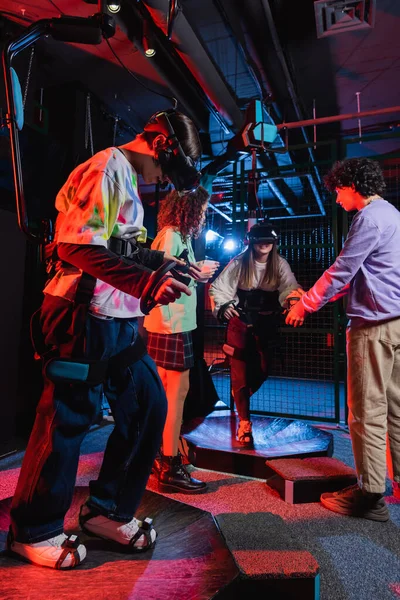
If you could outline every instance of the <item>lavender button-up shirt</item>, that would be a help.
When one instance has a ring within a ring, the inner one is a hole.
[[[359,326],[368,323],[375,323],[400,317],[400,212],[384,199],[376,199],[359,211],[354,218],[342,250],[331,267],[327,269],[310,290],[301,299],[307,311],[313,312],[318,310],[349,284],[347,314],[351,321],[351,326]]]

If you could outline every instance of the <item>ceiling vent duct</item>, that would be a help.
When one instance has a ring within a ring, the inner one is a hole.
[[[374,28],[376,8],[376,0],[317,0],[314,4],[315,15],[316,19],[317,37],[320,38],[345,32],[370,28]]]

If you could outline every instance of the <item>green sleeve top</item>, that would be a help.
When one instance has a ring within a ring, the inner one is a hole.
[[[156,306],[144,320],[144,327],[150,332],[154,333],[171,334],[191,331],[196,328],[196,307],[197,303],[196,288],[196,282],[190,278],[188,286],[192,293],[191,297],[184,294],[174,302],[164,306]],[[188,258],[191,263],[195,262],[195,258],[190,238],[184,241],[179,233],[174,227],[164,227],[157,235],[152,244],[151,248],[157,250],[163,251],[174,256],[179,256],[186,248],[188,251]]]

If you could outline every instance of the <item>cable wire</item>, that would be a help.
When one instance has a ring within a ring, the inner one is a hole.
[[[48,0],[58,12],[62,15],[66,14],[57,6],[53,0]]]
[[[177,105],[177,99],[173,97],[156,91],[148,86],[139,78],[131,72],[129,68],[125,65],[115,51],[107,38],[105,40],[110,49],[112,53],[119,63],[131,77],[143,87],[150,92],[165,98],[169,100],[173,103],[175,109]]]

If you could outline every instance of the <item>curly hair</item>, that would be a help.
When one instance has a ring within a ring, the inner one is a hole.
[[[171,191],[161,203],[157,219],[158,231],[167,226],[175,227],[180,234],[183,242],[188,238],[198,238],[204,226],[204,205],[208,202],[209,194],[202,186],[192,191],[179,192],[175,190]]]
[[[380,195],[384,193],[386,186],[381,168],[378,162],[368,158],[353,158],[335,163],[332,169],[324,178],[325,187],[332,192],[337,188],[348,187],[354,186],[355,191],[359,193],[366,198],[376,194]]]

